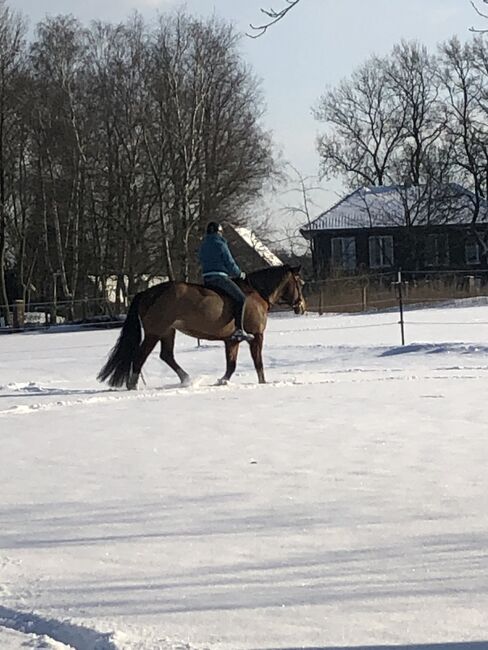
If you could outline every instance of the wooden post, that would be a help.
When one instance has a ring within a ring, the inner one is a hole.
[[[13,325],[15,329],[23,329],[25,324],[25,304],[23,300],[17,300],[14,302],[13,315]]]
[[[400,319],[399,324],[400,322],[401,336],[401,343],[403,347],[405,344],[404,321],[403,307],[403,303],[402,278],[401,271],[398,272],[398,277],[396,285],[397,285],[398,294],[399,310]]]
[[[82,302],[82,320],[85,321],[87,320],[88,316],[88,299],[86,295],[85,295]]]
[[[399,309],[399,313],[400,319],[399,321],[401,333],[401,343],[403,347],[405,344],[404,320],[403,301],[403,288],[402,275],[401,271],[398,271],[397,281],[391,284],[396,287]]]
[[[367,287],[365,284],[362,288],[362,310],[365,311],[367,310]]]

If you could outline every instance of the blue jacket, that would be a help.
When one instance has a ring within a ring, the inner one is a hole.
[[[204,239],[199,250],[199,259],[202,269],[202,273],[204,277],[211,274],[226,275],[232,277],[236,277],[240,276],[241,272],[232,255],[225,239],[220,234],[208,234]]]

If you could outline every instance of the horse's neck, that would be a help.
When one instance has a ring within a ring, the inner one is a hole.
[[[285,288],[287,281],[287,276],[285,275],[280,281],[278,285],[270,294],[267,298],[270,305],[273,305],[277,303],[281,297]]]

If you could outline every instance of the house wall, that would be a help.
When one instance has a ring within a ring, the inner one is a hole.
[[[354,237],[356,244],[356,272],[360,271],[383,272],[400,268],[406,271],[423,271],[427,272],[469,269],[488,269],[487,260],[480,255],[479,263],[467,264],[465,257],[465,245],[468,238],[473,238],[469,225],[452,225],[424,228],[401,228],[350,229],[322,231],[314,233],[314,251],[315,263],[318,275],[325,278],[335,271],[331,263],[331,239]],[[394,261],[392,267],[371,267],[370,261],[369,240],[371,236],[391,236],[393,240]],[[448,240],[448,260],[446,264],[436,265],[433,259],[429,260],[427,239],[430,234],[447,235]],[[486,231],[488,226],[484,224],[478,228]]]

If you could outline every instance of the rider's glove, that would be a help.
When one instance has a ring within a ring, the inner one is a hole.
[[[246,278],[246,273],[242,271],[240,274],[239,278],[243,280],[247,279]]]

